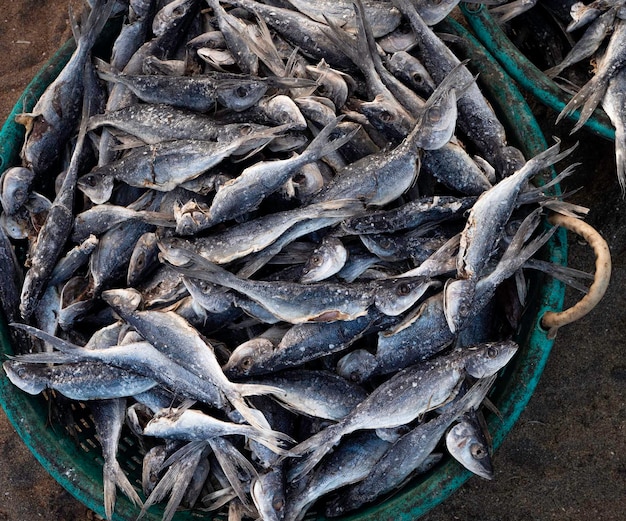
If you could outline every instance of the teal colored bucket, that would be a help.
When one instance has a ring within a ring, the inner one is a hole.
[[[88,508],[104,516],[102,492],[102,459],[92,423],[86,408],[79,403],[74,406],[76,441],[61,426],[49,424],[47,400],[43,397],[28,395],[12,385],[6,377],[0,377],[0,401],[9,419],[30,450],[53,478]],[[553,279],[538,274],[530,280],[529,303],[517,339],[521,350],[498,379],[490,397],[501,413],[501,417],[491,414],[486,417],[493,439],[494,450],[498,448],[513,427],[532,395],[545,366],[553,344],[539,323],[545,311],[561,311],[563,303],[565,286]],[[529,158],[547,147],[539,128],[523,98],[515,86],[486,50],[461,25],[447,21],[446,30],[463,37],[463,51],[471,60],[469,65],[483,82],[482,86],[508,128],[511,139]],[[415,480],[389,500],[340,519],[348,520],[405,521],[417,519],[442,501],[471,477],[471,473],[447,456],[441,464],[425,476]],[[0,132],[0,158],[2,169],[17,163],[24,134],[21,127],[13,121],[15,114],[29,109],[69,59],[73,46],[68,42],[50,61],[30,83]],[[141,457],[137,443],[129,436],[123,436],[120,444],[119,461],[131,480],[140,491]],[[561,228],[554,235],[544,250],[543,259],[565,265],[567,252],[566,233]],[[129,521],[136,518],[138,510],[125,496],[118,494],[114,520]],[[0,351],[4,354],[13,354],[5,320],[0,318]],[[178,511],[174,520],[211,519],[212,513]],[[152,521],[161,519],[162,507],[151,507],[145,519]]]

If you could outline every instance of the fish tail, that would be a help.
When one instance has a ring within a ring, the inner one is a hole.
[[[621,191],[622,197],[626,197],[626,133],[623,128],[615,128],[615,144],[616,166],[617,177]],[[621,125],[617,126],[621,127]]]
[[[577,109],[581,108],[579,118],[576,124],[570,132],[572,134],[581,128],[587,121],[601,101],[606,91],[608,80],[604,75],[596,75],[575,94],[566,106],[562,110],[555,121],[558,123],[565,117],[570,117]]]
[[[343,120],[344,116],[340,116],[324,127],[311,142],[303,154],[307,161],[313,161],[326,155],[336,150],[350,141],[361,128],[359,125],[351,131],[335,139],[331,139],[332,134],[336,129],[340,122]]]
[[[73,355],[80,358],[80,354],[86,351],[81,347],[54,336],[44,331],[29,325],[18,323],[11,323],[10,325],[15,328],[23,330],[33,336],[50,344],[64,354]],[[44,356],[56,356],[60,353],[34,353],[31,355],[22,355],[25,356],[41,355]],[[32,361],[41,362],[34,358]],[[31,361],[26,359],[23,361]]]
[[[93,5],[85,22],[82,27],[78,27],[74,18],[70,10],[70,19],[72,23],[72,31],[78,45],[88,50],[92,48],[108,20],[115,4],[117,0],[96,0]]]
[[[548,77],[553,78],[557,76],[564,70],[565,66],[564,67],[564,62],[561,62],[561,63],[542,72]]]
[[[208,441],[232,489],[244,505],[248,508],[252,507],[242,480],[243,477],[254,479],[257,475],[256,469],[227,439],[215,437],[217,438],[210,438]]]
[[[239,393],[229,393],[227,397],[229,401],[247,422],[253,427],[261,431],[271,431],[271,427],[262,412],[249,406],[244,399]]]
[[[304,458],[290,469],[288,477],[288,481],[295,481],[301,479],[312,470],[343,436],[343,423],[339,423],[330,426],[314,435],[289,450],[289,456],[304,456]]]
[[[167,521],[171,520],[182,499],[206,446],[204,442],[198,443],[192,442],[183,449],[191,449],[184,451],[181,457],[172,463],[170,465],[167,471],[153,490],[147,499],[136,519],[138,521],[144,517],[149,507],[163,500],[169,492],[170,498],[167,504],[162,520]]]
[[[116,490],[118,487],[135,505],[142,506],[142,501],[121,468],[117,460],[105,462],[103,469],[103,479],[104,503],[106,519],[111,521],[116,501]]]

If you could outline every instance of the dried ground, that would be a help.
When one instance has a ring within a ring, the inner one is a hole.
[[[542,378],[529,404],[511,433],[495,456],[496,479],[489,482],[474,477],[451,497],[424,517],[426,521],[472,520],[493,521],[523,521],[556,519],[562,521],[622,521],[626,510],[626,459],[624,452],[626,405],[626,374],[624,318],[626,314],[626,202],[621,197],[615,180],[612,145],[581,131],[578,138],[583,142],[577,156],[583,164],[574,180],[568,181],[568,188],[583,187],[574,200],[591,208],[588,221],[602,233],[611,246],[614,266],[611,286],[603,301],[591,314],[560,332]],[[0,117],[3,121],[31,78],[70,35],[67,18],[67,1],[37,0],[3,0],[0,27]],[[4,415],[0,414],[0,520],[19,521],[38,519],[81,521],[93,519],[93,515],[50,478],[17,436]],[[586,245],[574,239],[570,241],[570,265],[592,271],[593,260]],[[563,131],[552,127],[555,115],[538,107],[537,111],[546,128],[546,136]],[[567,296],[570,304],[580,296],[573,294]]]

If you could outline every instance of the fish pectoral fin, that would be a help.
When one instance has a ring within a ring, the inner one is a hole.
[[[339,320],[351,320],[357,317],[355,317],[339,310],[329,310],[321,313],[317,315],[309,317],[307,321],[310,322],[331,322]]]

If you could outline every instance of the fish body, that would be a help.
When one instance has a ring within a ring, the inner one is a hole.
[[[17,116],[15,121],[25,125],[27,136],[21,151],[21,156],[25,164],[38,175],[45,173],[54,165],[65,145],[76,128],[80,119],[84,86],[83,79],[83,72],[88,61],[92,47],[109,17],[114,4],[113,0],[98,0],[93,7],[77,41],[77,47],[70,59],[57,78],[48,86],[31,111]]]

